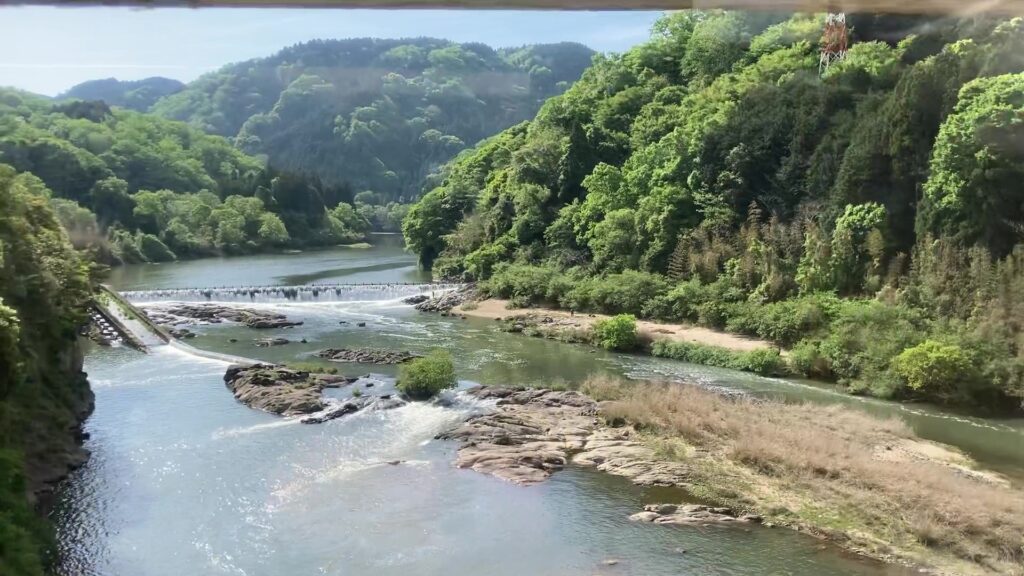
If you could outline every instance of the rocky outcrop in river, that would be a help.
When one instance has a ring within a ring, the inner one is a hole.
[[[421,356],[412,352],[383,349],[361,348],[354,349],[344,348],[330,348],[318,352],[316,356],[335,362],[345,362],[375,364],[399,364]]]
[[[285,416],[314,413],[323,410],[326,405],[321,396],[322,389],[328,386],[327,381],[303,371],[292,370],[284,367],[265,364],[258,364],[251,366],[232,365],[228,368],[224,376],[224,382],[238,400],[250,407]]]
[[[406,405],[405,400],[389,395],[380,396],[363,396],[351,398],[332,408],[328,408],[317,414],[305,417],[300,420],[302,424],[318,424],[342,417],[363,410],[377,411],[397,408]]]
[[[497,408],[492,412],[472,417],[452,430],[440,434],[438,438],[460,440],[462,444],[458,452],[456,465],[498,477],[518,484],[529,485],[542,482],[571,461],[576,464],[595,467],[609,473],[627,477],[636,484],[666,486],[685,485],[689,474],[686,466],[677,462],[658,461],[651,449],[632,438],[633,430],[626,428],[609,428],[597,417],[598,402],[576,392],[539,389],[488,388],[482,387],[468,391],[470,395],[482,400],[494,400]]]
[[[718,523],[761,523],[761,517],[755,514],[744,514],[736,516],[730,508],[709,506],[698,504],[651,504],[645,506],[643,511],[630,516],[630,520],[641,522],[650,522],[660,524],[704,525]]]
[[[361,379],[331,374],[314,374],[269,364],[258,364],[250,366],[233,365],[229,367],[224,376],[225,383],[238,400],[250,407],[283,416],[307,415],[299,421],[305,424],[319,424],[363,410],[387,410],[406,405],[405,401],[390,394],[357,396],[342,401],[326,400],[321,396],[324,388],[335,388],[354,383]],[[372,381],[365,384],[368,388],[374,386]]]
[[[453,308],[462,304],[472,299],[476,296],[476,290],[474,285],[468,285],[461,288],[422,300],[415,304],[415,308],[420,311],[429,312],[448,312]],[[411,304],[410,299],[419,297],[411,297],[405,301]]]
[[[178,326],[185,324],[207,323],[211,324],[225,321],[238,322],[255,329],[264,329],[285,328],[300,325],[304,322],[288,320],[285,315],[268,311],[212,303],[208,304],[185,304],[151,305],[146,307],[146,313],[156,324]]]

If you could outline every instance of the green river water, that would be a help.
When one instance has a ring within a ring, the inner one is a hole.
[[[235,401],[221,381],[226,364],[163,346],[146,355],[125,348],[93,349],[85,364],[97,398],[96,411],[86,424],[91,460],[64,483],[54,515],[63,558],[60,574],[133,575],[479,575],[902,574],[904,570],[856,558],[789,530],[740,527],[665,527],[627,521],[644,503],[681,500],[679,492],[642,488],[592,470],[569,467],[542,485],[524,488],[453,466],[456,444],[432,439],[438,432],[483,408],[456,394],[446,406],[418,403],[387,412],[364,413],[313,426],[251,410]],[[907,406],[847,396],[827,386],[776,379],[505,334],[492,321],[423,315],[399,300],[417,289],[400,284],[427,280],[396,237],[379,236],[373,248],[330,250],[115,268],[109,284],[122,291],[229,286],[384,283],[392,286],[354,287],[298,301],[271,297],[242,298],[240,304],[277,310],[305,324],[281,331],[257,331],[229,323],[195,327],[194,347],[269,361],[311,360],[312,353],[326,347],[383,347],[423,352],[440,346],[453,352],[461,385],[577,383],[596,373],[690,381],[730,387],[791,400],[846,404],[877,414],[904,418],[921,436],[956,445],[983,463],[1018,481],[1024,477],[1024,420],[996,421],[949,414],[926,406]],[[395,372],[387,366],[336,365],[350,375],[371,373],[386,383]],[[157,300],[206,301],[199,291],[137,297],[142,306]],[[280,347],[256,348],[255,337],[285,336],[294,342]]]

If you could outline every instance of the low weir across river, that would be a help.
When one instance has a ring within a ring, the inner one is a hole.
[[[232,286],[205,288],[182,288],[130,291],[120,292],[123,297],[132,302],[179,301],[188,302],[280,302],[284,301],[315,302],[381,300],[397,299],[419,294],[442,293],[460,288],[464,284],[454,283],[342,283],[336,284],[313,284],[290,286]]]

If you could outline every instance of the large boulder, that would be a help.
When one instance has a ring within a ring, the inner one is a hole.
[[[456,306],[460,305],[476,296],[475,286],[468,285],[461,288],[443,293],[437,296],[431,297],[416,304],[415,309],[427,312],[441,312],[446,313]]]
[[[251,366],[233,365],[227,369],[223,380],[238,400],[250,407],[268,412],[285,416],[314,413],[325,409],[325,404],[321,397],[321,392],[324,385],[318,378],[311,377],[309,373],[272,365],[259,364]]]

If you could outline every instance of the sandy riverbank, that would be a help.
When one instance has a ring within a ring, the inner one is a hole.
[[[777,347],[767,341],[717,331],[706,328],[682,324],[660,323],[643,320],[637,320],[637,330],[640,337],[648,340],[665,339],[705,344],[740,352]],[[541,314],[560,319],[560,324],[571,323],[582,329],[589,328],[594,322],[610,317],[602,314],[571,314],[566,311],[544,308],[507,308],[509,300],[497,299],[487,299],[456,307],[451,311],[456,314],[490,319],[503,318],[524,314]]]

